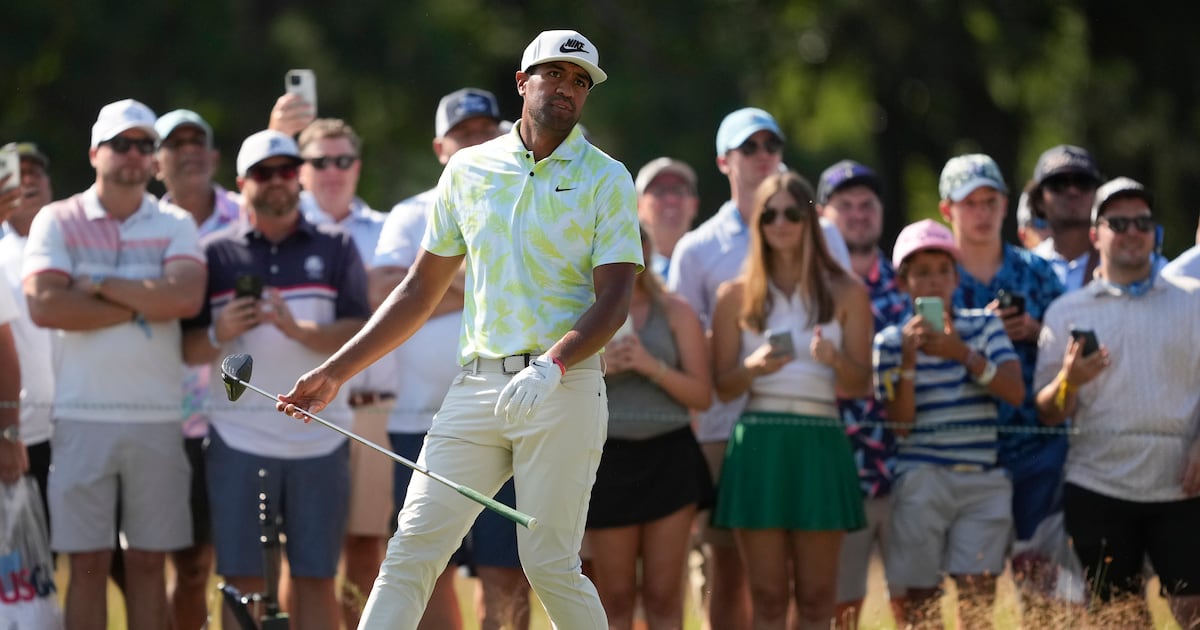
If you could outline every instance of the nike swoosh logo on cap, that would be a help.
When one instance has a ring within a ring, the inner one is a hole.
[[[584,44],[577,40],[573,39],[569,39],[561,45],[559,49],[561,53],[584,53],[588,52],[584,48]]]
[[[577,187],[566,188],[563,188],[557,185],[556,184],[555,192],[563,192],[573,190]]]

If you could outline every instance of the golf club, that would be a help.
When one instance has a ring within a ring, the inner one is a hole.
[[[306,410],[297,408],[305,415],[320,424],[362,444],[390,458],[394,461],[445,485],[462,495],[520,525],[532,530],[537,527],[537,519],[493,499],[473,489],[453,481],[419,465],[348,430],[342,428]],[[221,365],[222,377],[229,400],[237,401],[247,388],[273,401],[278,402],[278,397],[253,385],[249,381],[252,373],[253,359],[249,354],[240,353],[226,356]]]

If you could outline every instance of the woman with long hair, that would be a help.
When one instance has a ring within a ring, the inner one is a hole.
[[[610,409],[609,431],[593,488],[586,532],[591,557],[589,575],[596,585],[612,630],[631,628],[639,595],[650,630],[671,630],[683,628],[683,580],[691,528],[697,509],[711,504],[712,484],[703,455],[692,430],[689,410],[705,410],[711,403],[711,378],[705,334],[698,318],[686,301],[665,291],[658,277],[648,269],[637,276],[630,309],[630,323],[606,346],[606,382]],[[644,227],[641,238],[646,261],[654,250]]]
[[[828,628],[834,612],[838,561],[843,533],[865,526],[856,468],[836,406],[836,396],[859,397],[870,393],[872,320],[867,289],[832,258],[826,247],[810,184],[795,172],[770,175],[757,190],[750,227],[750,247],[742,275],[720,287],[712,325],[714,382],[718,396],[727,401],[749,392],[746,410],[735,426],[726,451],[714,517],[715,525],[732,528],[749,577],[755,629],[785,628],[789,604],[795,601],[797,616],[793,628]]]

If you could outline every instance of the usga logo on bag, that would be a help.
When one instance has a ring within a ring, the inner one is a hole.
[[[15,551],[0,557],[0,605],[33,600],[40,597],[45,597],[56,593],[53,570],[49,566],[40,564],[32,567],[25,566],[20,551]]]

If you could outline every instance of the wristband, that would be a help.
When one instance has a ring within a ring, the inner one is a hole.
[[[552,357],[551,359],[556,366],[560,369],[560,375],[565,375],[566,370],[566,366],[560,359],[556,357]]]
[[[984,359],[986,362],[983,371],[978,375],[974,377],[975,382],[981,386],[986,388],[993,380],[997,372],[997,368],[996,364],[989,360]]]
[[[1060,381],[1055,396],[1055,406],[1061,411],[1065,411],[1068,396],[1074,388],[1069,383],[1065,373],[1060,373],[1059,377]]]
[[[901,380],[915,380],[916,376],[916,369],[900,369],[898,373],[898,378]]]
[[[208,327],[207,332],[207,337],[210,344],[214,349],[220,349],[221,345],[217,337],[215,326],[215,324],[213,324]]]
[[[651,382],[658,384],[668,371],[670,367],[661,359],[659,359],[657,368],[654,374],[650,378]]]

